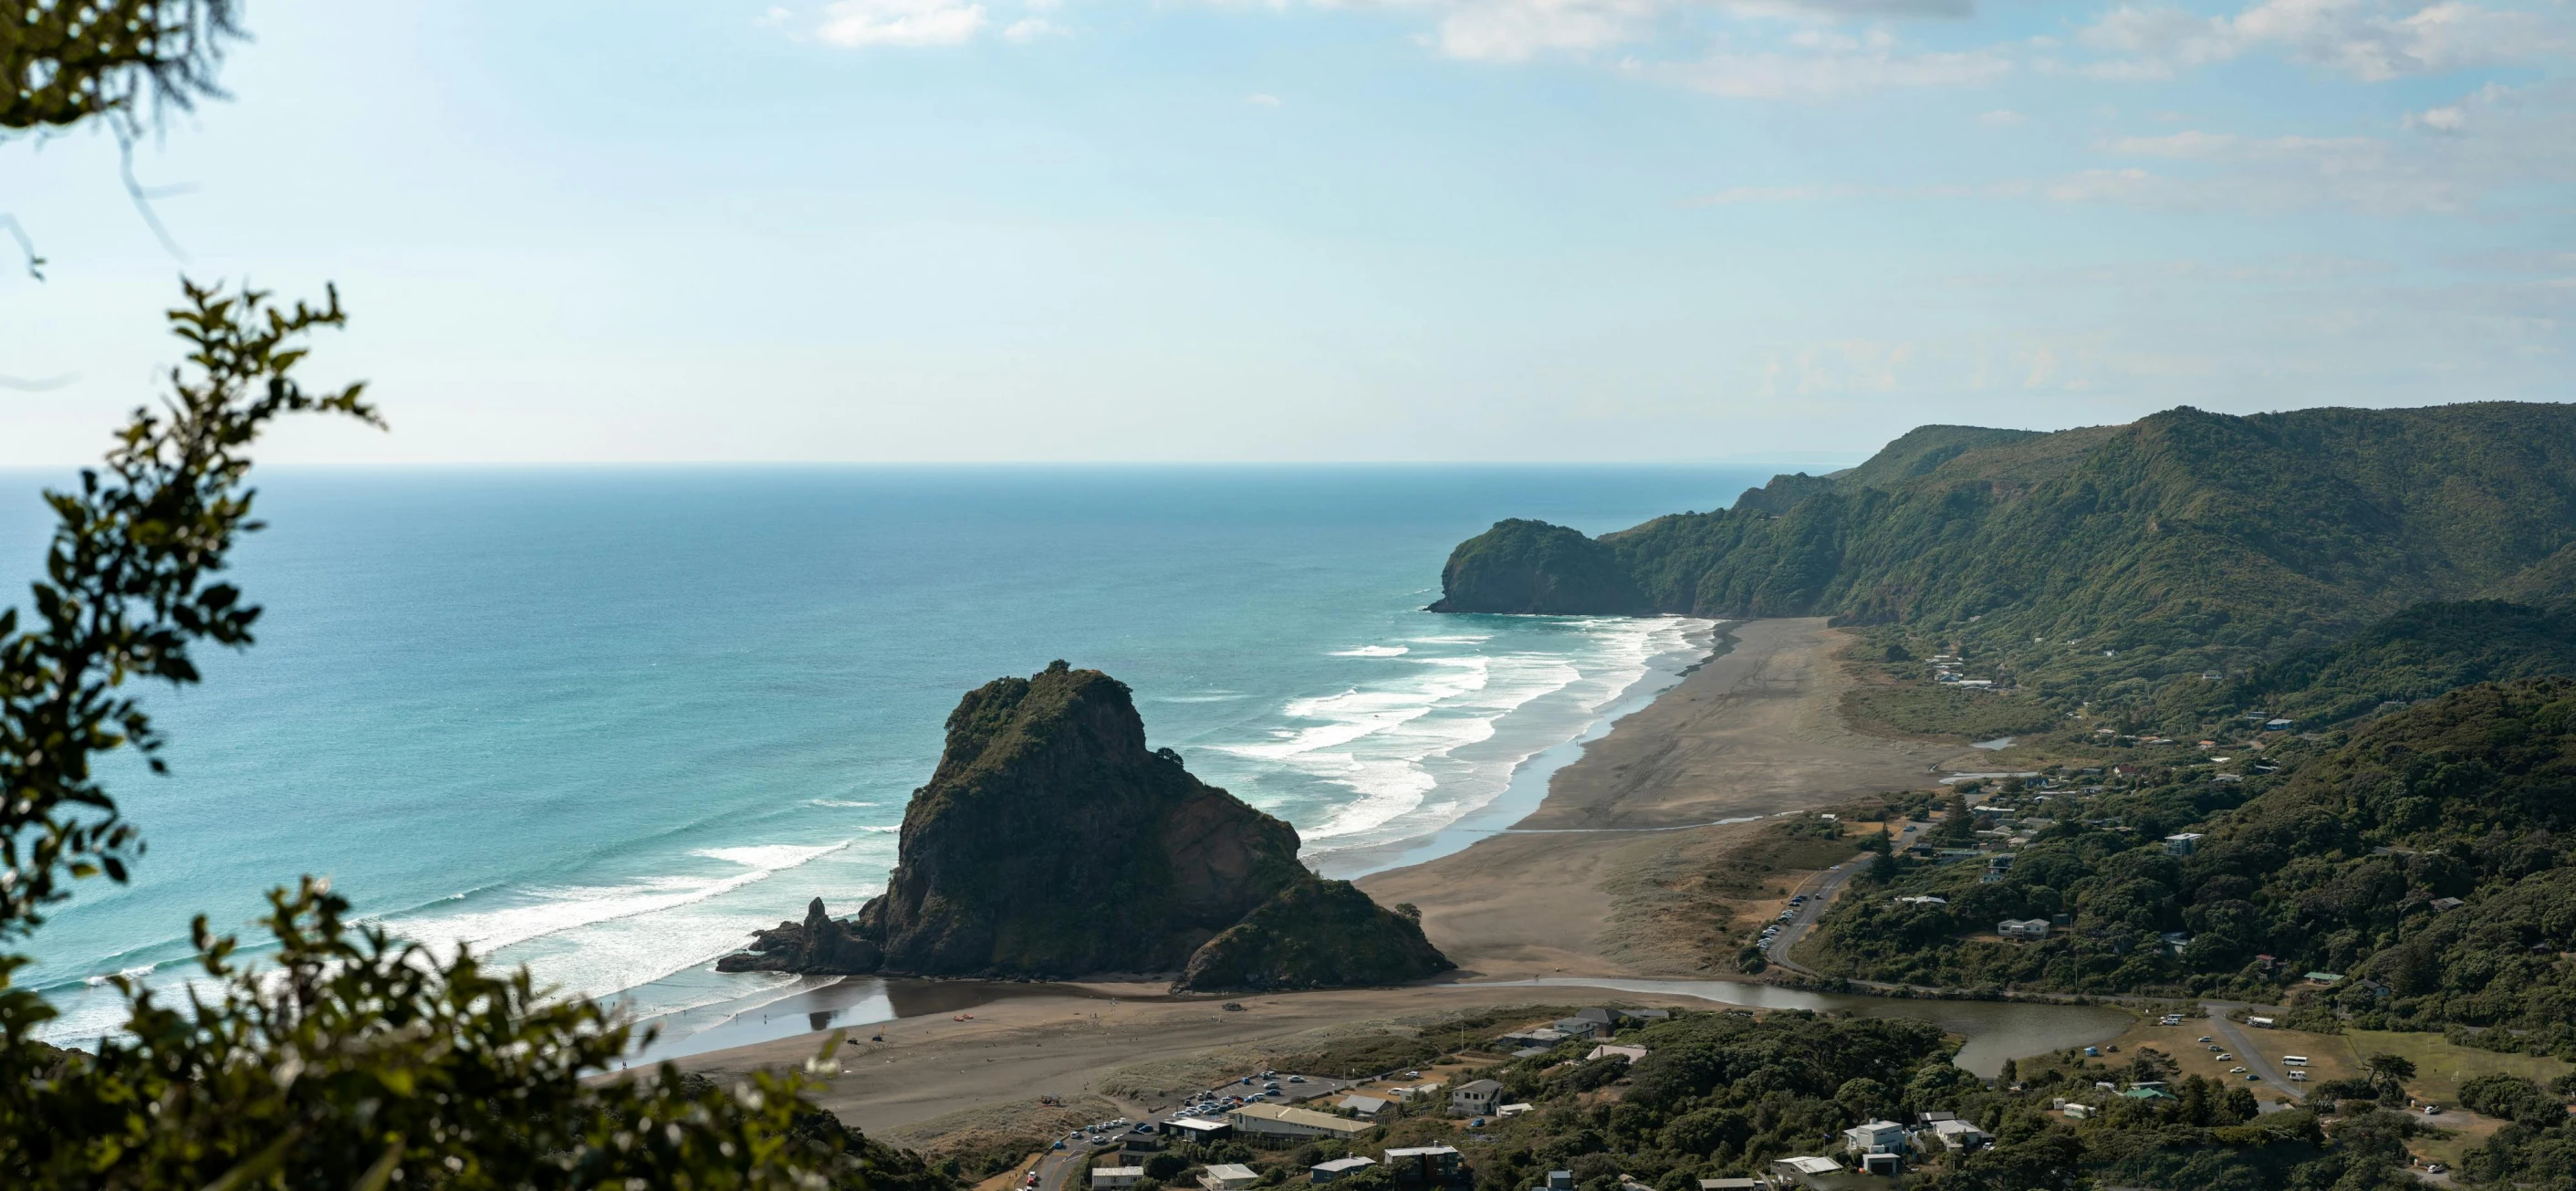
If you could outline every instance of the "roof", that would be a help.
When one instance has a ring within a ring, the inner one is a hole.
[[[1390,1100],[1370,1096],[1350,1095],[1338,1102],[1339,1106],[1366,1114],[1371,1114],[1384,1109],[1390,1104]]]
[[[1446,1144],[1434,1144],[1428,1146],[1391,1148],[1384,1151],[1384,1156],[1390,1161],[1399,1158],[1450,1155],[1455,1155],[1459,1153],[1455,1148]]]
[[[2175,1099],[2173,1095],[2161,1087],[2152,1087],[2138,1086],[2119,1093],[2123,1098],[2140,1099]]]
[[[1202,1118],[1187,1117],[1183,1118],[1175,1118],[1168,1122],[1168,1127],[1197,1130],[1229,1128],[1228,1123]]]
[[[1903,1127],[1899,1123],[1882,1119],[1864,1123],[1846,1131],[1866,1131],[1874,1133],[1886,1130],[1896,1130],[1901,1132]]]
[[[1597,1059],[1613,1055],[1623,1056],[1633,1061],[1642,1060],[1649,1052],[1643,1047],[1604,1044],[1595,1046],[1586,1059]]]
[[[1812,1174],[1827,1174],[1839,1172],[1844,1168],[1840,1163],[1831,1158],[1812,1156],[1794,1156],[1777,1160],[1774,1165],[1784,1165],[1801,1173]]]
[[[1982,1130],[1971,1123],[1954,1119],[1945,1119],[1931,1123],[1932,1132],[1941,1135],[1964,1134],[1975,1134],[1982,1135]]]
[[[1698,1179],[1698,1185],[1701,1191],[1758,1191],[1763,1185],[1761,1180],[1749,1178]]]
[[[1316,1164],[1311,1170],[1339,1173],[1358,1169],[1377,1164],[1374,1159],[1361,1156],[1352,1156]]]
[[[1231,1117],[1270,1121],[1302,1127],[1341,1132],[1348,1132],[1368,1128],[1364,1124],[1306,1109],[1266,1104],[1248,1104],[1231,1111]]]
[[[1478,1079],[1458,1086],[1453,1092],[1453,1096],[1477,1096],[1498,1093],[1503,1089],[1503,1085],[1493,1079]]]
[[[1208,1174],[1220,1180],[1230,1181],[1239,1180],[1253,1180],[1259,1176],[1250,1168],[1241,1164],[1228,1163],[1212,1165],[1208,1169]]]
[[[1141,1166],[1092,1167],[1092,1177],[1119,1177],[1142,1178],[1145,1169]]]
[[[1615,1021],[1615,1014],[1611,1009],[1595,1007],[1578,1010],[1573,1016],[1577,1019],[1606,1024]]]

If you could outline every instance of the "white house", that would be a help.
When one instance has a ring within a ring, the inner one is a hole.
[[[1248,1167],[1240,1164],[1227,1163],[1210,1166],[1200,1180],[1201,1186],[1208,1191],[1241,1191],[1252,1186],[1258,1179],[1257,1173]]]
[[[1353,1156],[1320,1163],[1310,1168],[1310,1181],[1317,1184],[1326,1183],[1376,1164],[1375,1160],[1362,1156]]]
[[[1986,1144],[1989,1136],[1972,1124],[1954,1119],[1933,1121],[1924,1133],[1944,1150],[1959,1151],[1975,1150]]]
[[[1505,1088],[1499,1082],[1489,1079],[1479,1079],[1460,1085],[1452,1091],[1449,1110],[1451,1115],[1482,1116],[1491,1115],[1500,1103]]]
[[[1128,1188],[1144,1177],[1144,1168],[1140,1166],[1116,1166],[1112,1167],[1096,1167],[1091,1170],[1091,1187],[1099,1189]]]
[[[1876,1120],[1843,1130],[1847,1151],[1862,1154],[1877,1152],[1897,1152],[1904,1145],[1904,1127],[1898,1123],[1884,1120]]]
[[[2051,923],[2045,919],[2034,918],[2015,920],[2005,920],[1998,924],[1997,933],[2007,940],[2044,940],[2049,936]]]

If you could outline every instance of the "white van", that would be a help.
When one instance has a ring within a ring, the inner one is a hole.
[[[2309,1057],[2301,1055],[2283,1055],[2282,1062],[2287,1065],[2297,1067],[2309,1065]]]

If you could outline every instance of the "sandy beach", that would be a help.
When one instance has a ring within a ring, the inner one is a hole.
[[[1462,966],[1451,980],[1431,985],[1242,997],[1243,1012],[1228,1012],[1213,1000],[1168,1000],[1159,986],[1080,986],[1061,996],[1020,996],[956,1014],[889,1022],[879,1043],[863,1027],[821,1103],[850,1123],[904,1143],[976,1128],[980,1113],[1025,1118],[1041,1095],[1067,1098],[1069,1117],[1149,1107],[1167,1087],[1203,1086],[1225,1072],[1350,1029],[1409,1029],[1405,1019],[1484,1006],[1603,1000],[1659,1004],[1659,997],[1569,989],[1483,988],[1464,982],[1535,977],[1651,976],[1705,972],[1651,915],[1657,875],[1708,864],[1761,825],[1717,822],[1824,808],[1870,793],[1922,787],[1966,749],[1868,736],[1844,726],[1835,704],[1849,683],[1832,656],[1844,639],[1818,619],[1753,621],[1729,627],[1734,645],[1616,727],[1553,777],[1546,800],[1524,821],[1451,855],[1359,881],[1380,903],[1418,905],[1429,938]],[[819,1039],[810,1035],[693,1056],[681,1064],[717,1076],[809,1058]]]

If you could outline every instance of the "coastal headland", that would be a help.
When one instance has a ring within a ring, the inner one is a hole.
[[[965,1014],[932,1015],[858,1029],[820,1104],[874,1135],[915,1143],[973,1125],[978,1111],[1053,1095],[1132,1110],[1150,1105],[1152,1088],[1136,1071],[1168,1065],[1175,1088],[1215,1078],[1226,1065],[1293,1051],[1318,1031],[1414,1028],[1425,1017],[1485,1007],[1614,998],[1633,1004],[1707,1004],[1694,998],[1568,987],[1496,987],[1475,982],[1536,977],[1708,976],[1705,966],[1658,944],[1659,931],[1633,929],[1651,908],[1655,874],[1715,857],[1773,815],[1817,810],[1873,793],[1919,788],[1968,760],[1962,747],[1869,736],[1846,726],[1835,705],[1850,683],[1834,656],[1847,639],[1820,618],[1751,621],[1728,626],[1731,645],[1614,728],[1553,777],[1545,800],[1524,820],[1448,855],[1357,881],[1380,904],[1418,907],[1424,934],[1462,967],[1437,983],[1243,996],[1233,1012],[1214,1000],[1170,997],[1162,985],[1085,984],[993,1002]],[[808,1034],[682,1058],[682,1067],[718,1076],[809,1059],[821,1038]]]

